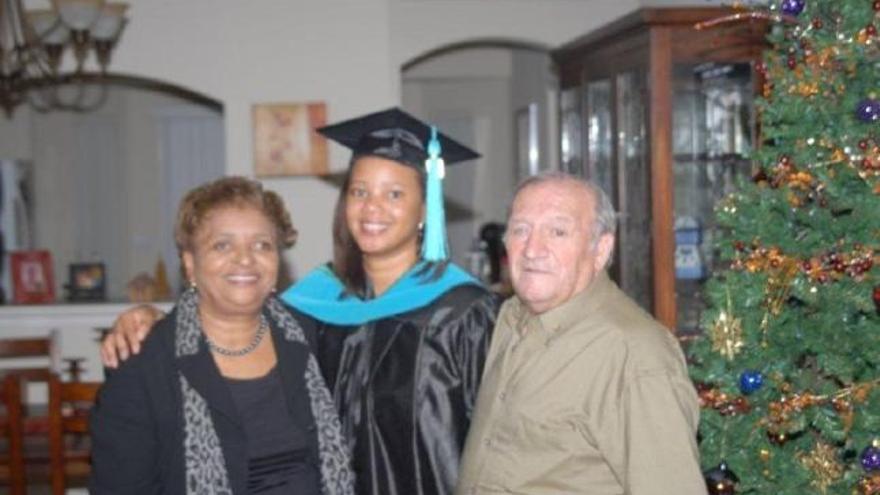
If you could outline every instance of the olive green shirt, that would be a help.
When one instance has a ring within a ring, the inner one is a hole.
[[[456,495],[479,494],[701,495],[707,492],[699,466],[696,436],[699,414],[697,396],[686,370],[685,360],[675,337],[622,293],[604,272],[597,275],[588,288],[560,306],[536,317],[515,297],[504,303],[495,329],[462,462]]]

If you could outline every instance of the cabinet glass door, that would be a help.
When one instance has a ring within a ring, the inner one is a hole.
[[[715,228],[713,209],[718,200],[733,190],[736,176],[749,173],[750,165],[744,156],[752,147],[753,111],[753,83],[749,64],[724,64],[704,63],[697,65],[678,65],[674,67],[673,114],[674,225],[676,242],[675,257],[677,328],[683,334],[696,332],[704,303],[701,289],[714,264],[713,239]]]
[[[561,123],[560,144],[561,162],[562,170],[578,176],[584,176],[583,168],[584,160],[582,143],[583,139],[581,108],[580,102],[581,92],[579,88],[571,88],[560,92],[560,117]]]
[[[585,91],[586,108],[587,138],[588,151],[587,156],[586,176],[596,183],[614,199],[616,190],[614,178],[615,172],[612,162],[612,131],[611,82],[607,80],[598,80],[587,83]]]
[[[616,77],[617,129],[617,207],[619,215],[618,233],[619,265],[619,281],[621,288],[647,311],[651,312],[653,308],[653,277],[651,227],[651,181],[649,160],[646,143],[646,106],[645,97],[647,93],[645,74],[640,70],[620,74]]]

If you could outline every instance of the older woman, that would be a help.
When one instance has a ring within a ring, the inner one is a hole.
[[[180,298],[173,311],[159,322],[143,343],[142,352],[108,375],[92,417],[93,447],[93,474],[89,490],[94,494],[148,493],[179,494],[347,494],[353,492],[349,461],[331,395],[322,378],[303,329],[274,296],[281,247],[290,247],[297,236],[281,200],[275,193],[263,191],[258,183],[242,178],[223,178],[190,191],[181,203],[174,235],[190,287]]]

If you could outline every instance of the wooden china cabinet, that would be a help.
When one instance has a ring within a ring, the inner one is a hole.
[[[759,83],[753,67],[765,46],[766,22],[753,21],[723,22],[709,29],[695,29],[698,22],[728,17],[737,11],[726,8],[644,8],[555,50],[552,54],[560,73],[560,154],[563,169],[594,179],[610,194],[620,217],[612,275],[626,292],[669,327],[685,334],[697,331],[702,304],[701,288],[713,266],[713,208],[716,201],[733,188],[736,176],[748,173],[751,167],[745,156],[754,144],[755,126],[753,102]]]

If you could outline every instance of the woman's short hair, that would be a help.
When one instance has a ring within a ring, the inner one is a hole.
[[[291,221],[289,213],[279,195],[272,191],[264,190],[261,184],[257,181],[238,176],[220,178],[191,189],[180,202],[174,231],[175,241],[179,252],[191,250],[194,236],[205,220],[208,214],[217,209],[227,207],[252,207],[263,213],[275,227],[279,248],[290,248],[295,244],[298,234]]]

